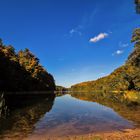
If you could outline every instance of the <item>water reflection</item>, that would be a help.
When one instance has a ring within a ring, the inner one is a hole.
[[[23,96],[15,96],[14,100],[9,99],[11,98],[5,98],[7,99],[6,102],[8,106],[9,112],[10,110],[9,116],[5,117],[7,118],[2,118],[0,121],[0,139],[8,138],[11,139],[21,138],[21,139],[25,137],[32,132],[34,128],[34,124],[41,118],[42,118],[44,114],[50,111],[53,105],[54,97],[54,96],[45,97],[45,99],[43,96],[43,99],[39,97],[35,98],[37,97],[32,98],[32,100],[29,100],[31,98],[27,98],[29,99],[27,100],[24,100],[28,97],[24,98]],[[19,98],[22,98],[22,100],[19,100]]]
[[[71,92],[71,96],[72,96],[78,99],[86,101],[95,102],[96,102],[107,107],[111,108],[121,116],[128,120],[132,121],[137,127],[140,127],[140,106],[132,105],[128,105],[124,104],[121,102],[120,102],[114,98],[110,96],[111,97],[107,97],[107,94],[101,93],[87,92],[79,93],[75,92]]]
[[[140,124],[140,119],[139,115],[140,111],[137,107],[134,111],[134,109],[121,104],[110,99],[110,100],[105,99],[103,95],[97,97],[92,93],[71,93],[71,95],[67,95],[56,97],[54,100],[54,97],[39,99],[38,98],[26,101],[21,103],[17,109],[17,103],[10,103],[12,111],[11,110],[10,117],[0,120],[0,138],[9,137],[10,140],[13,138],[15,140],[16,138],[21,139],[27,138],[28,139],[33,139],[41,137],[63,136],[72,135],[86,134],[91,133],[105,131],[115,131],[117,130],[122,131],[128,128],[134,128],[136,124]],[[16,104],[16,109],[15,107]]]
[[[33,132],[29,137],[29,139],[33,138],[33,139],[39,136],[42,137],[42,136],[47,137],[57,136],[58,137],[72,135],[86,134],[91,133],[105,131],[113,131],[120,130],[120,131],[127,128],[133,128],[133,122],[129,121],[125,119],[120,116],[110,108],[104,106],[94,102],[81,101],[81,100],[74,98],[69,95],[66,95],[61,97],[56,97],[54,105],[51,111],[45,115],[44,116],[41,120],[36,123],[35,128]]]

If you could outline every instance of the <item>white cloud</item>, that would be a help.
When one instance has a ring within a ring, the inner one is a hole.
[[[118,55],[122,54],[123,52],[123,50],[117,50],[116,53]]]
[[[113,56],[116,55],[120,55],[124,53],[124,51],[122,50],[118,50],[112,54]]]
[[[107,37],[109,35],[106,33],[100,33],[100,34],[90,39],[89,41],[95,43]]]

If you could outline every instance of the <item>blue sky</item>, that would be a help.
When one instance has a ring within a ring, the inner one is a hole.
[[[6,45],[10,44],[14,46],[17,51],[21,49],[28,48],[39,58],[41,63],[54,77],[56,81],[56,84],[61,85],[68,87],[73,84],[84,81],[93,80],[106,75],[113,71],[116,68],[124,63],[127,58],[128,54],[132,51],[134,45],[130,43],[130,41],[133,29],[140,25],[140,20],[139,16],[135,12],[135,6],[132,0],[63,0],[0,0],[0,36],[3,40]]]

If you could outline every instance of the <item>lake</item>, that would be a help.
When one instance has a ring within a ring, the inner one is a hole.
[[[53,98],[46,98],[40,99],[33,101],[30,100],[30,104],[25,102],[25,106],[22,106],[12,109],[7,117],[0,120],[0,139],[21,139],[33,139],[41,137],[61,137],[66,136],[86,134],[99,132],[122,131],[125,129],[138,127],[140,123],[139,115],[140,111],[139,109],[135,109],[116,104],[110,103],[113,106],[104,105],[94,101],[90,101],[83,99],[80,97],[72,96],[68,94]],[[115,105],[117,108],[116,110]]]

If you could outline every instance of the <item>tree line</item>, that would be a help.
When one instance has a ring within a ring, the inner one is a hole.
[[[17,53],[16,54],[15,49],[13,46],[9,45],[7,46],[3,44],[2,39],[0,39],[0,91],[38,91],[55,90],[55,82],[53,76],[45,70],[41,64],[40,65],[39,60],[29,49],[21,50]]]

